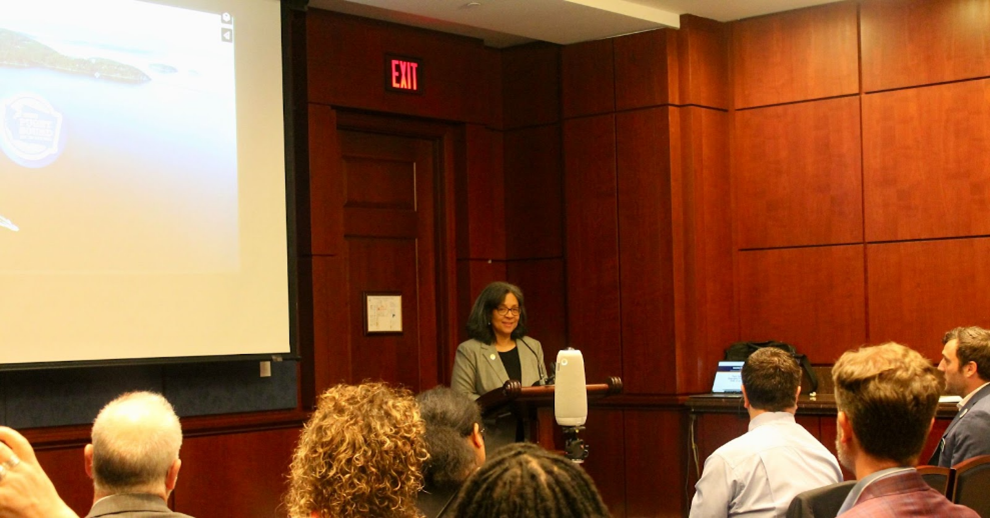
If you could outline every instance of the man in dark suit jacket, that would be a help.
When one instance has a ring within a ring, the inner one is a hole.
[[[978,514],[969,508],[951,503],[944,495],[928,486],[914,467],[933,424],[941,387],[935,367],[917,352],[898,344],[889,343],[844,353],[832,368],[837,411],[837,448],[840,462],[856,474],[857,480],[838,513],[842,518],[877,517],[895,518],[944,516],[958,518],[977,518]]]
[[[181,464],[178,455],[182,440],[181,426],[172,406],[160,395],[148,392],[134,392],[120,396],[102,409],[94,423],[92,431],[92,443],[87,445],[84,451],[86,473],[94,480],[94,503],[86,518],[93,518],[111,515],[115,518],[190,518],[186,515],[172,512],[165,504],[176,483]]]
[[[962,400],[959,404],[959,412],[947,429],[928,464],[950,467],[975,456],[990,454],[990,372],[990,331],[975,327],[956,328],[946,333],[943,343],[942,359],[938,367],[944,374],[947,394],[962,396]]]

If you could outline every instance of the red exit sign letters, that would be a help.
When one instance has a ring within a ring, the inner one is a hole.
[[[387,55],[385,58],[386,70],[386,89],[390,91],[406,93],[421,93],[422,85],[422,60],[414,58]]]

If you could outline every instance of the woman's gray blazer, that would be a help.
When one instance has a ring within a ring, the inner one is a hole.
[[[494,344],[485,344],[473,339],[460,343],[457,350],[452,373],[451,387],[455,390],[469,395],[473,400],[487,392],[500,387],[509,379],[505,369]],[[523,386],[530,386],[544,378],[546,372],[542,347],[539,341],[529,337],[524,337],[516,340],[516,347],[519,353]]]

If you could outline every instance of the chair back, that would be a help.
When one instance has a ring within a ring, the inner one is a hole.
[[[955,474],[955,470],[952,468],[937,466],[923,465],[916,468],[918,472],[929,486],[940,492],[948,498],[952,498],[952,493]]]
[[[990,455],[980,455],[966,460],[954,466],[955,474],[955,480],[953,485],[952,502],[967,506],[974,510],[981,516],[990,516],[990,465]]]
[[[786,513],[786,518],[835,518],[842,504],[857,481],[853,480],[839,483],[807,491],[799,494],[792,501]]]

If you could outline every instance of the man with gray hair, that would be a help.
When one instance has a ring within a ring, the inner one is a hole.
[[[167,517],[180,518],[188,515],[173,512],[165,505],[176,484],[181,462],[178,456],[182,440],[181,426],[171,404],[161,395],[149,392],[133,392],[122,395],[104,407],[95,420],[92,431],[92,443],[87,445],[84,451],[86,473],[94,480],[94,503],[86,518],[93,518],[111,515],[115,517]]]

